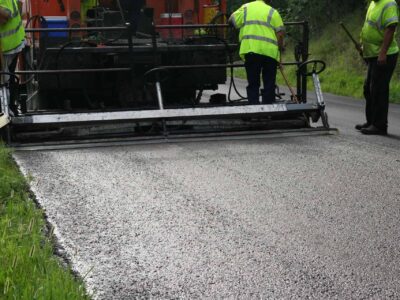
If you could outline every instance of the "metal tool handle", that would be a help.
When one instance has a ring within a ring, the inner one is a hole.
[[[363,53],[362,48],[360,43],[356,41],[345,25],[341,22],[340,23],[340,24],[342,28],[345,32],[347,36],[348,36],[355,46],[360,56],[363,57]]]

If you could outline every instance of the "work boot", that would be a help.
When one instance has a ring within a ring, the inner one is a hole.
[[[387,129],[380,129],[374,126],[375,125],[371,125],[369,126],[361,129],[361,133],[363,134],[370,135],[387,135]]]
[[[370,124],[366,123],[362,124],[357,124],[355,127],[355,129],[360,131],[364,128],[366,128],[370,126]]]

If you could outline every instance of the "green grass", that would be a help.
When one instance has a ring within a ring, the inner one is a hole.
[[[358,98],[363,98],[363,84],[366,71],[366,67],[353,45],[340,26],[339,21],[329,25],[318,34],[312,34],[310,41],[310,55],[309,59],[320,59],[326,62],[327,68],[324,72],[320,74],[320,79],[323,92],[327,92],[339,95],[348,96]],[[365,11],[358,11],[346,16],[341,20],[348,28],[357,41],[363,24]],[[400,103],[400,59],[392,79],[390,90],[390,101],[394,103]],[[289,37],[287,39],[287,50],[283,57],[283,61],[294,61],[293,56],[294,40]],[[285,67],[285,73],[289,80],[292,86],[295,86],[295,68],[291,67]],[[235,75],[241,78],[246,78],[244,70],[236,70]],[[278,71],[277,81],[279,85],[287,85]],[[308,81],[308,89],[313,90],[313,85],[311,80]],[[400,40],[400,34],[396,37]]]
[[[43,213],[29,198],[27,182],[19,172],[11,157],[10,151],[0,142],[0,299],[84,299],[89,299],[81,281],[76,279],[71,271],[62,266],[59,258],[54,255],[54,245],[51,239],[52,234],[44,234],[45,228],[45,222]]]

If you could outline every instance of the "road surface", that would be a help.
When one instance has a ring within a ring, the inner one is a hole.
[[[187,143],[55,151],[17,152],[15,158],[25,174],[32,176],[32,188],[55,230],[58,239],[74,269],[81,275],[88,273],[84,281],[95,299],[171,298],[290,299],[400,299],[400,106],[393,105],[390,110],[389,136],[364,136],[353,129],[355,124],[364,121],[362,101],[326,95],[330,124],[340,130],[339,135]]]

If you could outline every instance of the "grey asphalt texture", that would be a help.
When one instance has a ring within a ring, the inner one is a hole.
[[[342,97],[326,95],[330,124],[340,130],[339,135],[147,145],[55,151],[19,152],[14,155],[23,172],[32,177],[31,187],[49,220],[56,228],[55,232],[73,267],[85,280],[87,287],[95,299],[208,299],[400,299],[400,106],[392,105],[390,112],[389,137],[364,136],[354,130],[354,124],[363,122],[363,102]]]

